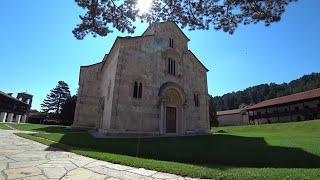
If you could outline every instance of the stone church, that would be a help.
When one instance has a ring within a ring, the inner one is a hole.
[[[81,67],[80,72],[79,89],[74,121],[73,128],[91,129],[95,129],[104,134],[119,135],[133,135],[138,134],[155,136],[164,135],[194,135],[210,133],[209,120],[207,77],[208,70],[192,52],[188,48],[189,39],[174,22],[164,22],[162,23],[155,23],[149,26],[142,36],[132,37],[118,37],[114,43],[109,53],[105,55],[102,61],[96,64]]]

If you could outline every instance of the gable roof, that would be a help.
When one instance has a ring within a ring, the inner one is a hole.
[[[251,106],[246,109],[251,110],[258,109],[268,107],[279,105],[287,104],[297,102],[314,99],[319,98],[320,101],[320,88],[312,90],[303,92],[290,95],[272,99],[261,102]]]
[[[157,22],[153,23],[144,31],[142,35],[144,35],[148,29],[154,25],[155,24],[165,24],[170,23],[176,26],[177,30],[178,28],[179,30],[184,37],[189,41],[191,40],[188,38],[188,37],[177,24],[173,21],[169,21],[165,22]]]
[[[116,44],[120,38],[119,36],[117,37],[116,38],[116,39],[113,44],[108,54],[105,55],[102,62],[103,63],[101,67],[101,71],[102,70],[108,59],[111,55],[111,54],[114,49]]]
[[[109,52],[109,54],[105,54],[107,55],[103,58],[102,64],[103,62],[101,69],[103,69],[103,68],[109,57],[109,56],[113,50],[117,42],[121,39],[131,39],[142,38],[150,36],[154,36],[152,35],[144,35],[145,33],[152,25],[150,25],[144,32],[142,35],[143,36],[136,36],[130,37],[132,36],[122,37],[118,36],[114,42]],[[190,40],[182,30],[178,26],[175,22],[171,21],[167,21],[169,22],[158,22],[153,24],[161,24],[170,23],[175,25],[180,31],[187,40],[190,41]],[[195,57],[195,58],[200,64],[207,72],[209,71],[204,65],[194,54],[191,50],[188,50],[193,57]],[[100,63],[97,63],[92,65],[86,66],[80,66],[83,67],[89,67]]]
[[[117,36],[116,39],[113,44],[109,52],[109,54],[106,54],[104,57],[102,62],[99,63],[103,63],[101,69],[102,70],[109,57],[111,57],[112,52],[114,49],[118,41],[120,41],[122,39],[134,39],[148,37],[152,36],[154,35],[150,35],[146,36],[127,36],[125,37]]]
[[[204,65],[194,54],[191,50],[188,50],[189,52],[200,64],[207,72],[209,71]]]
[[[103,61],[93,64],[89,65],[81,66],[81,68],[86,68],[90,67],[103,63]]]

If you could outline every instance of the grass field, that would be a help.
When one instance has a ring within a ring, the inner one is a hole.
[[[0,123],[0,129],[6,130],[10,130],[11,129],[7,127],[4,123]]]
[[[33,131],[37,132],[54,133],[62,133],[71,132],[66,126],[50,125],[32,124],[24,124],[8,123],[7,125],[11,126],[12,128],[24,131]]]
[[[145,168],[187,176],[196,177],[222,179],[315,179],[320,179],[320,121],[307,121],[305,122],[267,125],[218,128],[214,130],[219,133],[211,136],[191,137],[161,138],[147,139],[95,139],[85,132],[73,132],[62,127],[53,126],[15,125],[15,128],[26,130],[35,130],[41,133],[30,135],[19,135],[27,138],[49,145],[66,149],[73,152],[95,158],[132,166]]]

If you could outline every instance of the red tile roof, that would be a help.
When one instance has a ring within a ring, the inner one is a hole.
[[[249,110],[258,109],[271,106],[280,105],[296,102],[313,99],[318,98],[320,98],[320,88],[319,88],[317,89],[316,89],[308,91],[290,95],[277,98],[264,101],[251,106],[247,108]]]
[[[217,114],[218,116],[225,115],[240,114],[243,109],[234,109],[232,110],[218,111]]]
[[[22,103],[28,105],[28,104],[12,96],[11,96],[4,92],[0,91],[0,96],[1,96],[11,99],[20,103]]]

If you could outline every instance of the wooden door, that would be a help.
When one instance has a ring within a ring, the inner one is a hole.
[[[176,108],[174,107],[167,107],[166,110],[166,133],[176,133]]]

